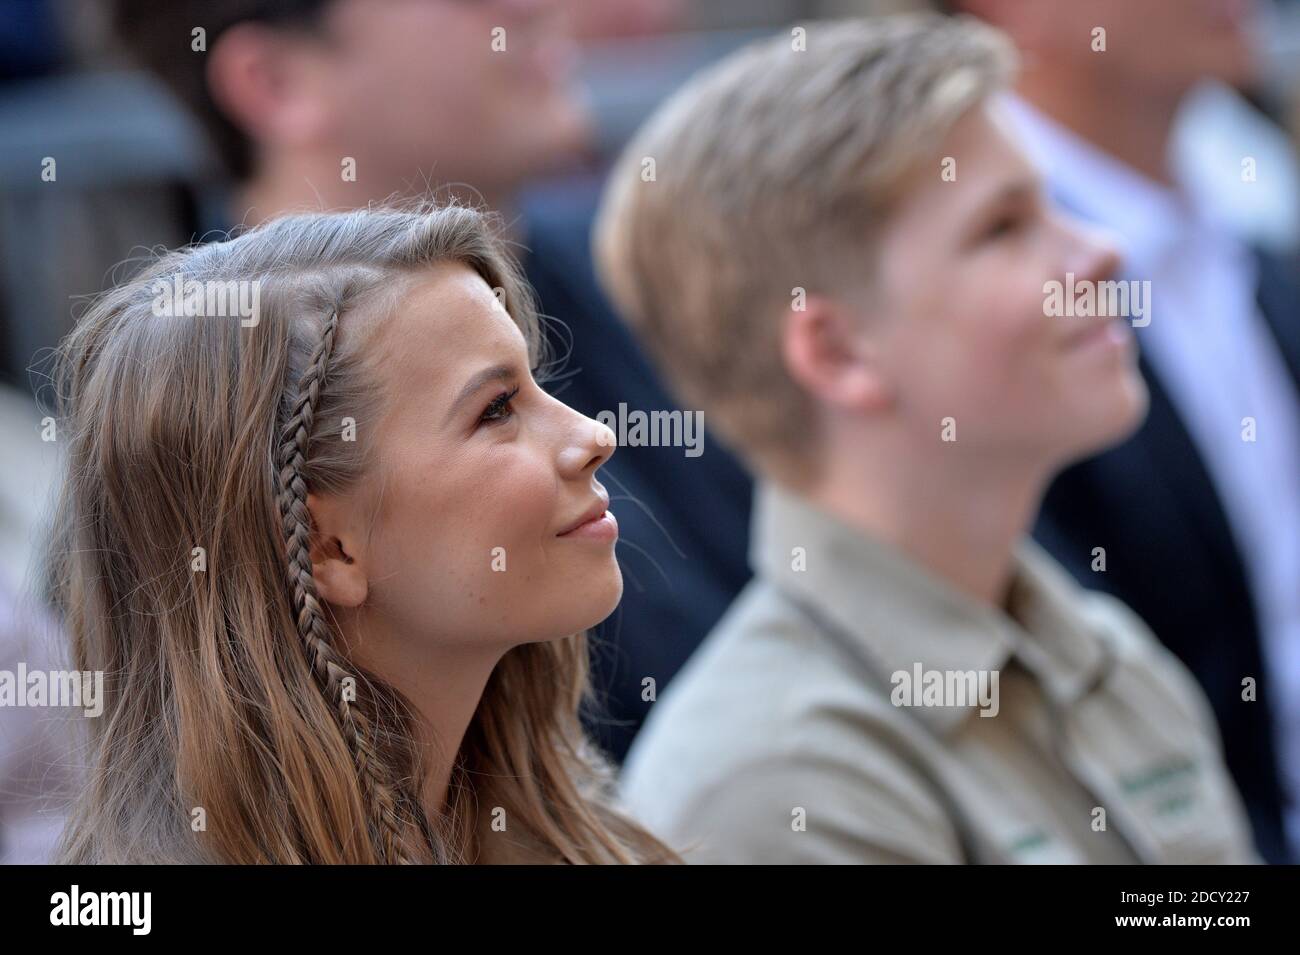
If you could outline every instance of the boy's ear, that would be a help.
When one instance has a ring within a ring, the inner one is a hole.
[[[322,600],[335,606],[353,608],[362,606],[368,594],[368,580],[362,553],[362,538],[353,527],[354,514],[350,503],[332,495],[323,497],[308,493],[307,504],[312,520],[310,554],[317,591]]]
[[[819,295],[807,295],[803,309],[790,308],[785,318],[782,335],[783,358],[788,374],[820,404],[847,411],[872,412],[887,406],[891,398],[891,390],[873,343],[862,331],[862,316],[839,301]]]

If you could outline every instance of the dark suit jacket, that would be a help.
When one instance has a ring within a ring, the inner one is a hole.
[[[1150,363],[1140,361],[1151,395],[1149,415],[1137,434],[1122,445],[1064,471],[1047,493],[1035,535],[1086,587],[1108,591],[1130,605],[1194,674],[1207,694],[1219,722],[1227,764],[1243,796],[1261,853],[1271,862],[1288,861],[1281,814],[1284,797],[1274,746],[1270,685],[1263,664],[1259,628],[1242,561],[1217,494],[1179,414]],[[1294,381],[1300,382],[1300,262],[1261,256],[1260,304]],[[1106,549],[1107,568],[1104,573],[1091,571],[1093,546]],[[1257,680],[1257,700],[1242,700],[1242,678],[1249,676]]]

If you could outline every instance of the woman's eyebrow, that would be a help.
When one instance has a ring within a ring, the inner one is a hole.
[[[484,385],[494,381],[507,381],[517,376],[513,366],[501,364],[480,371],[473,375],[462,388],[453,402],[448,415],[449,419],[455,416],[462,405],[481,389]]]

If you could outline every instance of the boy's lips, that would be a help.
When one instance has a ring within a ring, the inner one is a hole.
[[[1122,320],[1113,317],[1088,320],[1086,326],[1074,332],[1065,339],[1064,345],[1068,349],[1096,344],[1107,343],[1115,345],[1126,344],[1132,336]]]

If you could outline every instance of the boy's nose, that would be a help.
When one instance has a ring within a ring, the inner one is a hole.
[[[1094,282],[1103,281],[1114,276],[1121,266],[1122,260],[1117,237],[1102,229],[1075,221],[1065,223],[1071,245],[1068,271],[1072,272],[1079,278]]]

